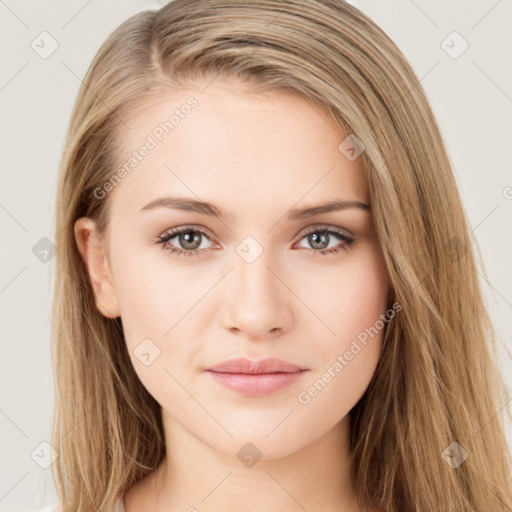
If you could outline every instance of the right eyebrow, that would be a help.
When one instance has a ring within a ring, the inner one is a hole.
[[[233,215],[227,215],[222,209],[207,201],[201,201],[191,198],[187,198],[176,196],[169,196],[165,197],[161,197],[153,200],[138,211],[144,211],[160,207],[164,207],[194,212],[215,217],[224,218],[228,217],[233,218]]]

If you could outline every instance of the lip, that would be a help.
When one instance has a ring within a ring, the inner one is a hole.
[[[262,396],[270,394],[290,385],[296,381],[309,370],[283,360],[272,358],[268,358],[256,361],[245,358],[236,358],[221,363],[208,368],[206,371],[216,382],[232,390],[248,396]]]
[[[284,373],[291,373],[306,369],[280,359],[272,358],[267,358],[254,361],[250,359],[241,357],[224,361],[207,369],[209,371],[228,373],[234,373],[255,374],[283,372]]]

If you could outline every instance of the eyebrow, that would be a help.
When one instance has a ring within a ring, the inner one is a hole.
[[[140,212],[162,207],[194,212],[223,219],[235,219],[232,214],[229,215],[220,208],[207,201],[201,201],[189,198],[174,196],[156,198],[139,210]],[[339,199],[315,206],[303,208],[296,208],[292,209],[287,213],[286,217],[291,220],[301,220],[322,214],[337,211],[355,208],[368,212],[370,211],[370,205],[360,201]]]

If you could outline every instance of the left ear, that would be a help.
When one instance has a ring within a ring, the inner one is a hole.
[[[109,318],[115,318],[120,316],[120,308],[112,277],[106,252],[98,234],[96,223],[91,218],[83,217],[75,221],[74,230],[77,246],[87,268],[91,284],[93,288],[96,301],[96,306],[102,315]]]

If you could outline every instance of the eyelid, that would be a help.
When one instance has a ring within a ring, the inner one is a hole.
[[[216,237],[212,235],[210,231],[202,226],[191,224],[190,224],[168,229],[156,237],[158,241],[168,236],[172,235],[173,237],[183,232],[190,231],[196,231],[202,234],[207,237],[211,241],[215,241]]]
[[[294,239],[300,235],[300,239],[312,232],[331,229],[332,230],[338,231],[350,238],[354,238],[354,235],[349,231],[344,228],[335,226],[328,224],[314,224],[309,226],[298,231],[296,235],[293,237]]]

